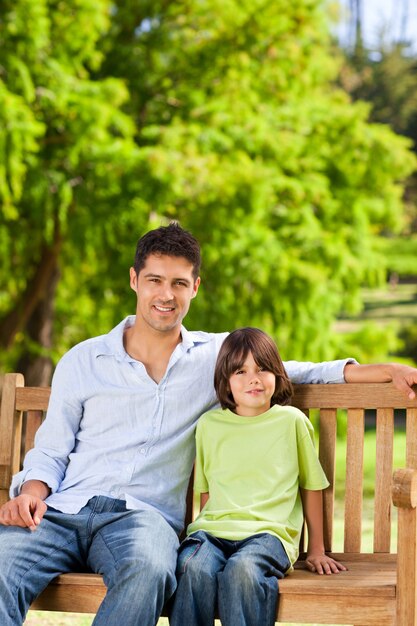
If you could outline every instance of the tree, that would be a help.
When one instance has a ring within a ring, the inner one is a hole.
[[[381,40],[378,50],[365,50],[359,63],[357,57],[346,50],[345,61],[340,72],[340,83],[354,100],[361,100],[369,103],[371,121],[388,125],[397,133],[406,136],[411,140],[413,153],[417,153],[417,56],[411,53],[408,42],[402,39],[396,43],[387,43]],[[384,239],[379,243],[385,255],[387,270],[401,279],[409,279],[417,274],[413,253],[417,231],[417,174],[414,170],[406,182],[404,193],[405,207],[404,224],[400,233],[393,233],[387,228]],[[403,3],[402,8],[403,18],[407,13],[407,3]]]
[[[0,334],[3,347],[12,346],[9,363],[19,355],[34,364],[33,352],[50,357],[51,350],[41,335],[54,318],[54,357],[80,338],[105,331],[131,309],[127,300],[127,271],[133,252],[133,238],[164,221],[175,218],[199,237],[203,246],[203,287],[189,316],[189,326],[218,330],[249,323],[260,325],[274,334],[285,354],[301,358],[333,357],[337,350],[337,339],[330,334],[331,322],[342,308],[359,307],[359,286],[383,277],[383,258],[376,248],[378,234],[387,227],[394,228],[401,222],[401,181],[415,166],[405,141],[381,126],[367,123],[368,107],[351,103],[343,92],[333,87],[338,65],[333,58],[324,10],[320,0],[275,1],[146,2],[71,0],[32,2],[21,0],[7,3],[2,45],[3,97],[17,100],[20,118],[14,119],[8,105],[0,110],[7,133],[1,160],[5,171],[0,189],[8,204],[0,225],[0,246],[7,263],[2,275],[8,278],[0,299]],[[32,306],[38,275],[46,275]],[[38,324],[34,309],[43,303],[46,308]],[[44,247],[52,269],[44,270]]]
[[[106,1],[56,2],[22,0],[18,2],[3,2],[3,27],[1,33],[1,125],[5,129],[1,146],[0,187],[3,205],[0,227],[0,248],[4,262],[2,274],[4,282],[0,304],[0,344],[27,374],[30,382],[48,382],[50,378],[53,316],[57,288],[61,271],[69,264],[81,283],[87,280],[91,269],[97,270],[100,251],[95,249],[96,244],[115,250],[115,234],[121,219],[130,222],[129,197],[135,198],[136,191],[130,192],[126,177],[137,161],[137,149],[134,142],[134,124],[120,109],[128,94],[122,82],[109,77],[92,81],[90,74],[99,64],[101,56],[96,42],[109,26],[109,7]],[[68,313],[77,307],[77,286],[73,285],[67,304]],[[102,271],[110,270],[116,261],[105,258],[100,260]]]
[[[203,240],[204,254],[203,287],[190,315],[190,323],[215,330],[248,323],[261,325],[275,334],[281,346],[300,358],[333,356],[337,351],[337,339],[328,332],[333,318],[341,309],[359,306],[359,285],[384,277],[382,256],[374,253],[375,233],[400,221],[402,187],[392,178],[395,170],[400,179],[415,166],[405,148],[407,144],[384,128],[367,124],[368,107],[351,105],[346,97],[331,85],[338,67],[330,57],[329,37],[320,2],[272,3],[261,1],[253,3],[155,3],[140,11],[135,4],[119,3],[108,60],[114,73],[127,82],[131,95],[132,115],[136,114],[140,140],[149,154],[150,177],[149,198],[157,214],[177,217]],[[146,73],[136,71],[138,67],[147,67]]]

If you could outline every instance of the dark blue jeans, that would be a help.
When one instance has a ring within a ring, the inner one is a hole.
[[[275,623],[278,595],[278,578],[283,578],[291,564],[279,539],[268,533],[257,534],[241,541],[233,541],[217,538],[202,531],[199,531],[186,539],[180,547],[177,568],[178,585],[172,608],[170,620],[171,626],[214,626],[216,608],[223,626],[271,626]]]

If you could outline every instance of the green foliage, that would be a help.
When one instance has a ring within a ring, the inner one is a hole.
[[[388,270],[397,274],[403,277],[417,276],[416,258],[417,260],[417,234],[410,235],[406,234],[405,236],[397,237],[384,238],[379,241],[378,246],[386,259],[386,265]]]
[[[383,281],[386,264],[376,245],[381,232],[402,227],[402,180],[416,167],[407,142],[382,125],[368,123],[368,106],[351,103],[345,94],[332,86],[339,67],[332,55],[324,6],[320,0],[275,1],[255,0],[152,2],[72,0],[16,1],[7,3],[0,47],[3,97],[16,100],[16,107],[0,106],[0,122],[7,129],[0,168],[0,192],[6,207],[0,222],[0,253],[7,259],[0,296],[0,315],[10,312],[14,298],[27,288],[45,245],[62,239],[59,261],[61,276],[56,299],[56,353],[86,336],[104,332],[132,308],[133,300],[127,301],[128,271],[137,237],[152,226],[177,218],[199,238],[203,247],[203,285],[187,320],[190,327],[223,330],[248,323],[264,327],[276,337],[286,358],[333,358],[340,350],[340,339],[329,331],[340,310],[354,311],[360,308],[359,286]],[[14,339],[25,343],[23,332]]]
[[[121,109],[129,94],[123,82],[111,76],[97,80],[90,75],[103,57],[96,43],[109,25],[109,5],[107,1],[48,2],[44,0],[36,3],[22,1],[7,3],[0,43],[1,53],[0,95],[4,104],[0,109],[1,125],[6,131],[2,137],[0,175],[0,192],[3,208],[0,224],[0,249],[3,260],[0,314],[5,314],[33,280],[40,265],[43,251],[62,241],[59,262],[63,277],[58,291],[59,336],[70,320],[78,327],[76,336],[95,327],[94,314],[88,323],[76,300],[93,302],[99,283],[106,274],[118,281],[128,265],[127,256],[119,254],[118,232],[146,224],[142,214],[132,213],[131,206],[135,201],[138,186],[134,178],[139,162],[134,123]],[[75,337],[69,335],[57,344],[59,352],[71,343]],[[18,333],[14,342],[28,348],[24,333]],[[88,286],[93,274],[95,287]]]
[[[401,345],[401,343],[397,336],[398,326],[396,323],[380,325],[374,322],[370,321],[361,324],[357,330],[345,333],[340,336],[340,343],[343,354],[348,354],[355,358],[360,362],[364,362],[377,363],[386,360],[388,354],[393,354],[397,353]]]
[[[400,339],[402,343],[399,353],[402,356],[408,357],[412,359],[417,363],[417,323],[415,322],[403,327],[399,335]]]
[[[379,50],[370,55],[369,51],[364,50],[359,58],[355,55],[346,57],[346,62],[340,74],[342,84],[355,100],[363,100],[372,103],[371,114],[372,121],[388,124],[396,132],[407,136],[416,141],[417,119],[417,58],[409,52],[406,45],[402,43],[396,43],[387,45],[382,40]]]
[[[344,63],[340,72],[340,82],[354,100],[366,100],[369,104],[371,121],[389,125],[394,131],[410,138],[415,153],[417,148],[417,55],[412,54],[405,43],[393,43],[388,45],[381,40],[379,48],[371,54],[369,50],[362,49],[359,54],[346,53]],[[381,238],[378,244],[381,252],[385,257],[387,269],[401,279],[416,276],[417,272],[415,263],[417,218],[416,212],[417,198],[417,176],[415,170],[406,182],[405,195],[406,208],[402,230],[395,235],[387,228],[386,239]]]

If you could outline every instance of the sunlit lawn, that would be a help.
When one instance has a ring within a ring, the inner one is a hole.
[[[362,551],[372,551],[373,506],[371,497],[373,490],[375,459],[375,431],[367,431],[365,435],[364,474],[364,490],[365,496],[363,508]],[[30,611],[24,626],[91,626],[94,616],[88,615]],[[343,502],[337,498],[335,505],[334,543],[333,548],[335,552],[341,551],[343,544]],[[336,493],[340,494],[343,490],[343,486],[345,470],[344,453],[344,442],[339,442],[336,456],[337,460],[336,477]],[[405,433],[398,433],[395,440],[394,451],[394,467],[405,466]],[[168,626],[168,619],[162,619],[158,622],[158,626]],[[397,538],[393,536],[393,550]],[[216,622],[216,626],[220,626],[220,622]]]

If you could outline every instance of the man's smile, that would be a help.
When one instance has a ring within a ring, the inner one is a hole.
[[[175,307],[173,306],[170,307],[157,305],[153,305],[156,310],[162,313],[167,313],[175,310]]]

